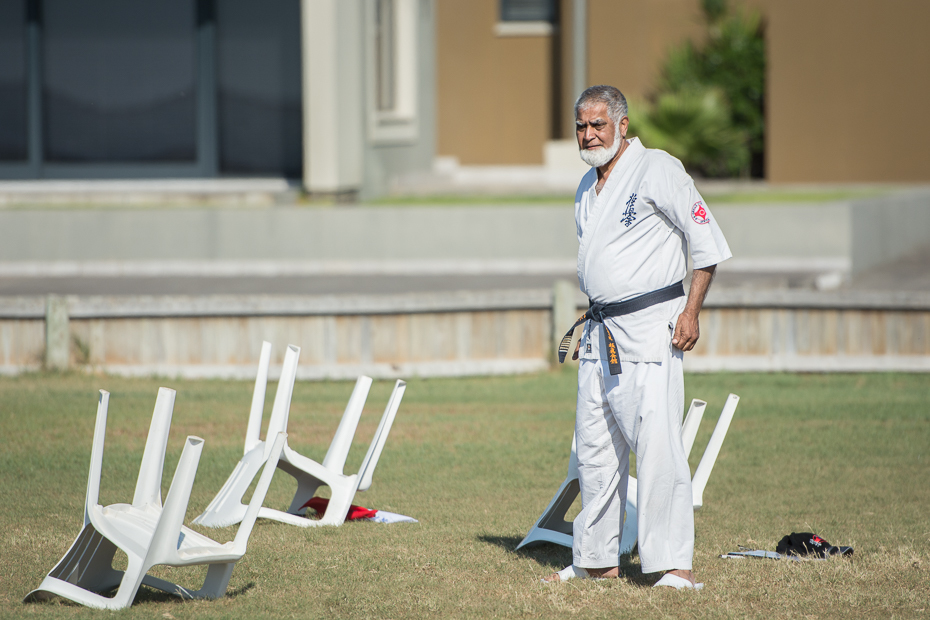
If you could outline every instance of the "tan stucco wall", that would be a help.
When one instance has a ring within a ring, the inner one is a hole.
[[[925,110],[930,94],[930,40],[923,31],[930,22],[930,0],[822,0],[734,0],[740,4],[762,10],[765,19],[768,60],[766,119],[766,178],[773,182],[930,182],[930,157],[925,146],[930,140],[930,117]],[[549,37],[499,38],[492,33],[497,16],[497,0],[438,0],[438,56],[439,154],[458,156],[466,164],[540,164],[544,141],[560,133],[567,138],[571,131],[570,54],[570,1],[560,0],[563,21],[560,39],[553,41],[561,52],[561,108],[555,121],[563,129],[552,131],[552,42]],[[702,37],[703,25],[699,0],[588,0],[588,84],[614,83],[633,100],[645,98],[656,86],[660,69],[671,45]]]
[[[617,86],[629,99],[642,99],[649,95],[657,84],[661,68],[671,46],[687,39],[699,40],[704,32],[703,20],[699,0],[588,0],[588,85],[607,84]]]
[[[926,105],[930,97],[930,40],[925,32],[930,20],[930,3],[925,0],[848,0],[844,2],[812,2],[805,0],[769,0],[766,12],[768,23],[767,179],[774,182],[843,182],[930,181],[930,119]]]
[[[498,16],[498,0],[437,0],[438,107],[438,154],[457,156],[462,164],[542,164],[543,145],[551,134],[551,36],[499,37],[493,33]]]

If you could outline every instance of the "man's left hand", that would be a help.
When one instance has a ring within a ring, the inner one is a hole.
[[[700,334],[698,316],[701,310],[705,296],[714,276],[716,265],[694,270],[687,300],[683,312],[679,315],[671,343],[684,352],[692,350],[697,342]]]
[[[697,342],[700,334],[698,316],[697,314],[690,314],[686,309],[678,318],[672,340],[672,344],[681,350],[685,352],[692,350]]]

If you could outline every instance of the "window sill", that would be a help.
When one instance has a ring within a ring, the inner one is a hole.
[[[544,21],[504,21],[495,23],[494,30],[494,34],[499,37],[520,37],[551,36],[554,31],[554,27],[552,23]]]

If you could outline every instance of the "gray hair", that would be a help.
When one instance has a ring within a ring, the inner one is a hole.
[[[608,115],[610,119],[615,125],[619,123],[622,118],[626,116],[628,111],[626,99],[620,90],[612,86],[606,85],[597,85],[587,88],[580,96],[573,107],[576,119],[580,111],[598,103],[603,103],[607,105]]]

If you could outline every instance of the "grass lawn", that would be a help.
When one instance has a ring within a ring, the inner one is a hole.
[[[890,189],[870,186],[841,188],[821,187],[806,188],[754,187],[743,190],[727,188],[721,189],[710,186],[701,190],[711,206],[722,204],[778,204],[817,203],[865,199],[889,193]],[[366,206],[482,206],[497,205],[518,206],[522,205],[537,206],[571,206],[574,201],[574,194],[542,194],[538,195],[522,194],[449,194],[445,195],[412,195],[386,196],[366,202]]]
[[[691,460],[694,468],[729,391],[742,399],[696,518],[695,571],[706,586],[702,593],[650,589],[657,576],[642,576],[636,555],[622,562],[625,579],[544,586],[537,579],[570,563],[570,550],[549,545],[513,552],[564,477],[573,426],[574,376],[570,370],[528,376],[411,381],[370,490],[356,503],[415,516],[420,524],[349,523],[339,528],[302,529],[259,520],[244,559],[236,567],[225,599],[214,601],[182,601],[143,587],[134,606],[119,617],[169,618],[256,617],[281,618],[523,617],[636,618],[895,618],[930,617],[930,375],[709,374],[686,377],[687,400],[699,396],[710,403]],[[187,521],[205,507],[240,456],[252,386],[247,382],[122,379],[71,374],[0,378],[0,532],[0,617],[104,617],[107,613],[59,602],[25,605],[20,602],[62,556],[80,529],[98,387],[112,392],[101,496],[104,504],[130,501],[158,385],[178,389],[164,483],[167,490],[185,436],[193,433],[207,440]],[[353,385],[349,383],[301,383],[295,389],[289,428],[291,446],[321,461]],[[717,557],[742,545],[772,550],[784,534],[812,530],[834,544],[854,546],[855,558],[823,562],[727,561]],[[373,390],[346,470],[357,469],[392,386],[380,380]],[[293,490],[290,479],[278,472],[266,503],[284,509]],[[193,586],[204,570],[160,568],[160,574]],[[202,531],[223,542],[235,534],[231,529]]]

